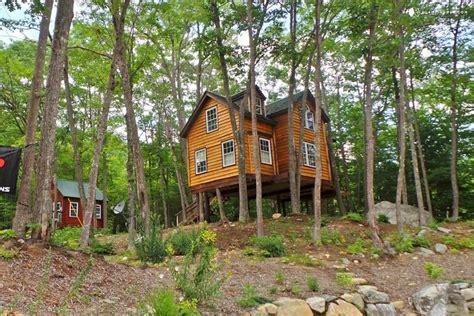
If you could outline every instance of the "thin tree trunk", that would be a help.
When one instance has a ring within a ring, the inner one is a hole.
[[[164,165],[165,164],[161,163],[160,170],[160,191],[163,207],[164,218],[165,228],[168,228],[170,225],[169,217],[169,213],[166,195],[165,186],[165,176],[164,178],[165,172]]]
[[[366,164],[365,168],[366,190],[366,194],[367,216],[373,242],[376,247],[382,248],[382,242],[379,235],[379,229],[376,220],[376,216],[374,196],[374,161],[375,145],[372,118],[372,106],[373,108],[372,93],[373,49],[376,36],[376,32],[378,12],[378,7],[375,1],[372,1],[368,19],[368,38],[365,71],[365,144]]]
[[[229,222],[225,214],[224,205],[222,194],[220,188],[216,188],[216,195],[218,203],[220,218],[221,223],[223,223],[224,224]]]
[[[107,187],[108,177],[107,158],[106,151],[104,151],[103,154],[102,160],[103,164],[103,168],[102,173],[103,171],[102,177],[103,205],[102,215],[103,223],[103,228],[107,228],[108,214],[108,208],[107,191],[108,191]]]
[[[53,0],[45,0],[44,6],[44,10],[40,24],[40,28],[33,77],[30,97],[28,107],[28,112],[25,133],[25,145],[22,163],[22,173],[19,190],[15,216],[13,220],[13,228],[17,237],[24,238],[26,225],[31,218],[32,190],[33,176],[35,157],[35,137],[40,106],[41,94],[43,78],[43,72],[45,61],[47,43],[51,13],[53,4]]]
[[[51,198],[50,193],[52,181],[52,175],[54,163],[56,128],[56,123],[62,76],[64,66],[65,56],[71,23],[73,18],[73,10],[74,0],[63,0],[58,3],[51,54],[51,59],[48,72],[44,110],[41,132],[40,155],[38,160],[42,162],[38,166],[38,174],[36,192],[35,208],[40,215],[41,231],[41,238],[46,240],[50,216],[51,216]]]
[[[135,193],[135,187],[134,178],[135,180],[133,157],[133,147],[130,140],[127,140],[128,156],[126,166],[127,170],[128,186],[128,201],[127,205],[128,215],[128,250],[135,250],[136,228],[135,200],[136,191]],[[127,122],[127,129],[131,128]]]

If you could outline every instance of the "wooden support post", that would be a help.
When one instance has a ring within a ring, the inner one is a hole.
[[[198,201],[199,217],[199,221],[202,222],[204,221],[204,192],[200,192],[198,197]]]
[[[203,193],[204,200],[203,198],[204,204],[204,219],[208,222],[210,222],[210,208],[209,201],[210,203],[209,194],[206,192]]]

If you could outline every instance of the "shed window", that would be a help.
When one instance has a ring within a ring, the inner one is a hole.
[[[259,98],[257,98],[256,101],[256,113],[262,115],[264,115],[264,113],[263,100]]]
[[[260,148],[261,162],[265,164],[272,164],[271,151],[271,143],[269,139],[261,138],[260,139]]]
[[[195,158],[196,170],[196,174],[199,174],[207,172],[207,163],[206,150],[205,148],[195,152]]]
[[[223,167],[230,166],[235,164],[235,148],[233,139],[228,141],[222,143],[222,157]]]
[[[53,217],[54,221],[61,222],[62,218],[62,203],[60,202],[54,203],[53,201]]]
[[[308,143],[304,142],[303,145],[303,152],[304,164],[305,166],[314,167],[316,166],[315,159],[315,145],[313,144]]]
[[[102,219],[102,211],[101,204],[96,204],[95,215],[97,220],[98,219]]]
[[[305,122],[304,126],[309,129],[314,130],[314,114],[308,109],[310,108],[306,108],[305,115]]]
[[[208,133],[214,131],[218,129],[218,128],[217,107],[215,107],[208,109],[206,112],[206,125],[207,131]]]
[[[70,202],[69,217],[77,218],[78,216],[79,206],[78,202]]]

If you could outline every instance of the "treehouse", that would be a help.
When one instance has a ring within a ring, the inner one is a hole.
[[[238,195],[238,147],[236,143],[225,98],[220,95],[207,91],[202,96],[180,135],[187,143],[187,156],[188,182],[192,193],[207,192],[213,195],[218,187],[224,196]],[[288,97],[269,104],[265,104],[266,98],[257,86],[257,126],[259,137],[263,197],[284,201],[290,200],[289,180]],[[293,94],[293,107],[292,118],[294,134],[294,140],[297,156],[302,155],[301,178],[301,200],[311,200],[316,172],[321,172],[322,184],[321,196],[332,195],[333,189],[326,136],[325,123],[329,122],[328,116],[322,110],[321,139],[321,170],[315,169],[315,121],[314,117],[315,107],[315,97],[308,91],[306,104],[302,104],[304,92]],[[246,108],[244,120],[245,134],[244,141],[247,182],[249,198],[255,198],[255,170],[252,157],[253,152],[250,109]],[[245,91],[232,96],[235,119],[239,126],[239,107],[249,103],[244,101]],[[303,141],[299,150],[300,128],[303,123]]]

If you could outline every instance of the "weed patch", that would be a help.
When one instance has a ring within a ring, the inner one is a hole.
[[[146,237],[142,237],[137,241],[135,243],[136,252],[139,259],[143,262],[159,263],[164,261],[167,255],[166,245],[163,239],[161,227],[157,227],[157,225],[153,225],[150,235]]]
[[[10,249],[5,249],[4,247],[0,245],[0,258],[7,260],[13,259],[18,253],[17,251],[13,249],[9,250]]]
[[[279,257],[284,255],[286,251],[286,247],[283,242],[283,238],[280,236],[264,236],[260,237],[255,237],[251,238],[251,242],[255,245],[254,246],[261,250],[261,254],[266,257]]]
[[[340,233],[336,230],[334,229],[330,229],[324,226],[321,230],[321,243],[324,245],[334,245],[339,246],[343,245],[344,240]]]
[[[434,280],[439,278],[445,271],[445,269],[438,265],[434,263],[428,262],[426,262],[424,266],[424,268],[429,278]]]
[[[352,285],[352,277],[350,274],[341,272],[342,273],[336,273],[336,283],[339,287],[346,288],[350,288]]]
[[[291,263],[299,265],[309,266],[310,267],[321,266],[321,262],[317,259],[314,257],[306,254],[302,254],[294,253],[295,254],[291,254],[283,259],[284,264],[285,263]]]
[[[271,300],[257,294],[256,288],[249,284],[245,284],[242,288],[242,296],[239,298],[238,303],[241,307],[253,307],[262,304],[271,302]]]
[[[309,276],[306,278],[306,282],[309,290],[313,292],[315,292],[319,291],[320,287],[319,282],[317,278],[313,276]]]

